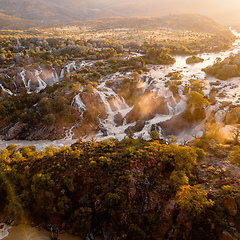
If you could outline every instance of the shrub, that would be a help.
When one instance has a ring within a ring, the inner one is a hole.
[[[146,238],[146,233],[141,229],[137,226],[135,225],[132,226],[131,225],[128,231],[127,238],[125,239],[130,240],[145,240]]]
[[[83,234],[87,234],[91,226],[92,218],[92,209],[87,207],[81,207],[75,211],[72,217],[73,225],[73,229],[78,232],[81,232]]]
[[[177,199],[177,203],[179,204],[180,208],[193,215],[194,216],[198,215],[205,211],[206,208],[213,206],[214,202],[210,199],[209,201],[207,198],[207,193],[206,191],[201,189],[201,187],[197,185],[193,186],[187,185],[188,186],[183,186],[177,193],[176,195]]]

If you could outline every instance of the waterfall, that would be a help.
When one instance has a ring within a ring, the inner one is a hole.
[[[226,115],[226,111],[222,110],[219,110],[217,113],[216,111],[215,118],[216,123],[223,123],[224,120]]]
[[[17,93],[18,89],[16,82],[15,83],[16,77],[14,75],[14,80],[12,81],[15,87],[15,93]]]
[[[76,125],[73,126],[69,129],[65,131],[65,135],[64,140],[72,140],[74,136],[73,129],[75,126]]]
[[[2,84],[0,84],[0,85],[2,89],[2,91],[4,91],[8,93],[9,95],[13,95],[13,93],[8,89],[4,88]]]
[[[20,75],[24,85],[27,91],[27,93],[31,93],[30,86],[30,81],[27,82],[25,77],[26,75],[26,74],[25,70],[24,70],[20,72]]]
[[[60,77],[58,78],[63,79],[64,77],[64,69],[62,69],[60,75]]]
[[[171,106],[169,102],[167,102],[167,106],[169,111],[169,115],[174,115],[174,111],[175,112],[173,107]]]
[[[66,68],[67,72],[70,72],[77,69],[76,64],[76,62],[74,61],[72,62],[67,65],[66,64]]]
[[[82,101],[80,95],[81,94],[77,94],[73,99],[71,105],[77,108],[80,113],[81,118],[82,118],[84,113],[86,110],[86,106]]]
[[[12,228],[11,227],[6,225],[5,223],[0,223],[0,239],[3,239],[8,236],[9,232],[7,231]]]
[[[205,123],[210,116],[211,120],[215,112],[215,122],[223,122],[227,108],[222,108],[223,102],[231,102],[231,105],[236,106],[239,104],[240,95],[239,79],[230,79],[218,85],[211,84],[216,82],[217,80],[206,75],[201,69],[209,65],[213,64],[217,56],[223,59],[231,53],[237,53],[240,48],[240,41],[238,38],[233,45],[234,50],[217,53],[211,53],[199,54],[200,57],[204,58],[204,62],[191,65],[186,65],[186,56],[175,56],[177,62],[170,66],[155,66],[149,65],[151,71],[141,76],[141,81],[137,87],[140,88],[138,98],[141,94],[145,96],[150,93],[151,98],[154,98],[154,102],[161,101],[162,98],[165,98],[164,109],[166,104],[169,111],[169,115],[159,114],[153,115],[151,120],[145,121],[143,118],[143,127],[141,131],[135,133],[135,137],[140,136],[145,138],[149,137],[148,133],[151,129],[155,129],[161,132],[160,123],[170,119],[174,116],[182,112],[186,107],[186,96],[183,94],[184,86],[190,84],[188,79],[193,78],[201,80],[208,84],[208,89],[204,90],[204,95],[208,98],[210,91],[213,87],[217,89],[218,93],[216,97],[216,103],[206,108],[206,119],[202,122]],[[120,97],[113,88],[121,84],[121,78],[126,77],[131,77],[131,72],[123,74],[118,72],[98,80],[99,86],[93,89],[95,93],[104,106],[106,114],[101,114],[107,118],[99,119],[100,124],[106,131],[108,135],[106,138],[111,136],[120,139],[126,136],[124,132],[127,128],[132,127],[134,128],[137,122],[127,123],[126,115],[132,110],[134,106],[130,107],[126,103],[124,98]],[[40,75],[39,66],[35,72],[35,77],[27,81],[26,76],[31,72],[24,70],[20,72],[22,82],[28,93],[32,93],[31,89],[31,85],[37,86],[36,92],[42,91],[49,84],[57,82],[64,77],[64,71],[71,72],[79,68],[90,67],[96,62],[87,60],[85,61],[70,61],[61,72],[59,77],[56,70],[52,68],[52,72],[48,70],[43,70],[43,74]],[[71,105],[77,108],[82,119],[88,105],[85,101],[83,102],[81,98],[81,93],[77,93],[72,100]],[[170,77],[165,77],[168,73],[181,70],[182,79],[178,81],[170,80]],[[178,86],[178,90],[177,98],[169,89],[170,83],[174,83]],[[72,139],[74,135],[73,132],[74,127],[72,127],[65,132],[65,139]],[[10,95],[14,95],[11,91],[0,84],[1,89]],[[103,133],[99,132],[96,137],[96,141],[103,139]],[[114,87],[108,87],[108,81],[112,81]],[[201,132],[199,123],[195,130]],[[41,75],[47,76],[47,79],[41,79]],[[6,73],[5,78],[11,79]],[[231,30],[235,35],[239,34]],[[221,98],[220,93],[224,93],[225,92]],[[119,126],[114,122],[118,122]],[[153,125],[157,128],[152,128]],[[19,83],[17,81],[15,86]]]
[[[104,82],[101,84],[96,88],[95,87],[95,92],[98,93],[101,99],[105,106],[106,110],[109,115],[113,115],[113,116],[119,112],[123,115],[125,116],[127,113],[127,112],[131,110],[131,109],[126,103],[124,99],[119,97],[117,93],[116,93],[110,88],[105,85],[106,82]],[[112,98],[113,102],[113,104],[116,109],[117,110],[113,111],[108,101],[109,98]]]
[[[39,92],[47,87],[47,84],[41,79],[39,75],[40,75],[40,72],[37,70],[35,70],[35,75],[37,78],[39,85],[36,90],[36,92]]]
[[[105,109],[108,115],[108,117],[104,120],[99,119],[99,120],[101,124],[107,131],[108,137],[111,136],[119,138],[119,139],[124,138],[125,134],[124,132],[127,127],[131,125],[132,127],[133,125],[134,124],[130,124],[126,125],[126,121],[125,120],[125,124],[122,125],[117,127],[115,121],[114,123],[114,118],[117,114],[121,113],[122,117],[123,117],[134,107],[129,107],[126,103],[124,99],[119,97],[117,93],[116,93],[110,88],[105,85],[106,81],[103,81],[98,87],[94,89],[95,93],[99,94],[100,98],[103,103],[105,107]],[[96,135],[96,139],[99,140],[99,139],[103,139],[102,134],[102,132],[98,132],[100,133]],[[113,110],[108,100],[112,98],[112,102],[115,109]]]
[[[175,106],[175,115],[177,115],[184,111],[186,108],[186,103],[182,98]]]
[[[52,75],[53,83],[54,84],[58,82],[59,82],[59,78],[55,69],[53,68],[52,74],[50,75]]]

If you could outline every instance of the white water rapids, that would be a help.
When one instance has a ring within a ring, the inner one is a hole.
[[[7,224],[1,223],[0,226],[0,239],[3,239],[8,236],[9,232],[7,231],[12,228],[11,227],[6,225]]]
[[[167,103],[169,115],[156,114],[155,117],[147,121],[141,131],[135,133],[134,137],[141,137],[145,139],[150,138],[148,133],[151,129],[152,125],[165,121],[182,112],[185,108],[186,104],[185,102],[186,98],[183,94],[184,85],[189,84],[189,79],[196,79],[204,81],[205,86],[204,93],[207,97],[211,88],[210,83],[218,82],[216,78],[207,76],[201,69],[213,64],[216,58],[224,59],[231,53],[237,53],[240,49],[240,34],[231,29],[232,33],[237,37],[230,50],[224,52],[214,53],[205,53],[197,55],[205,60],[203,62],[194,64],[186,64],[186,60],[188,56],[174,56],[176,61],[173,65],[167,66],[148,66],[152,69],[149,73],[140,76],[142,85],[141,88],[143,93],[147,91],[153,93],[157,96],[161,96],[165,98]],[[121,76],[120,72],[100,79],[99,84],[94,90],[95,94],[98,94],[105,107],[107,115],[107,119],[99,119],[102,126],[106,131],[107,135],[99,131],[94,138],[95,142],[112,137],[121,140],[126,136],[125,130],[129,127],[133,127],[137,122],[126,124],[126,120],[118,127],[114,121],[114,117],[120,112],[123,117],[132,110],[133,106],[128,106],[123,98],[119,97],[115,91],[105,83],[109,81],[113,81]],[[235,78],[225,81],[219,81],[219,85],[213,86],[219,89],[219,93],[224,92],[224,96],[220,98],[216,97],[217,103],[213,106],[209,106],[207,110],[210,114],[213,110],[215,113],[215,118],[216,122],[222,122],[224,118],[226,109],[220,109],[221,103],[225,101],[230,101],[234,104],[239,104],[240,95],[239,78]],[[45,140],[43,141],[16,141],[18,140],[8,141],[0,140],[0,148],[4,148],[10,144],[15,144],[19,146],[28,145],[32,145],[36,146],[37,150],[41,150],[51,144],[55,147],[60,147],[64,145],[70,145],[75,141],[72,127],[66,133],[65,139],[52,141]],[[179,92],[180,98],[176,100],[166,84],[170,77],[165,77],[168,73],[174,71],[180,71],[183,76],[182,83],[179,87]],[[94,61],[83,61],[79,63],[72,62],[63,69],[58,77],[54,71],[50,78],[52,83],[60,81],[65,71],[73,71],[78,68],[92,65]],[[82,118],[86,108],[80,96],[81,91],[73,98],[72,105],[78,109]],[[39,77],[40,72],[36,71],[35,74],[39,83],[35,91],[39,91],[48,85]],[[25,72],[21,72],[22,82],[30,94],[31,82],[25,80]],[[91,140],[92,138],[86,136],[84,140]],[[113,103],[111,106],[109,102],[110,98]],[[3,91],[9,91],[1,86]],[[159,126],[158,130],[161,135],[161,130]],[[130,73],[123,75],[129,77]]]

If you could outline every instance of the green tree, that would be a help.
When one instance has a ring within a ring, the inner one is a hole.
[[[92,209],[88,207],[81,207],[75,211],[72,217],[73,227],[74,230],[83,234],[81,235],[86,235],[90,229],[91,228],[92,216]]]
[[[239,146],[235,146],[233,150],[229,155],[228,158],[230,159],[231,163],[236,164],[234,165],[240,166],[240,148]]]
[[[187,108],[190,110],[200,109],[204,108],[209,105],[209,103],[207,99],[201,94],[195,91],[193,91],[187,94],[188,99],[187,100]]]
[[[180,186],[187,185],[189,183],[189,179],[186,174],[185,171],[173,171],[171,174],[170,178],[174,183],[176,186]]]
[[[193,215],[194,216],[196,216],[207,210],[205,209],[214,205],[214,201],[210,199],[208,200],[206,191],[201,189],[202,188],[198,185],[193,186],[187,185],[186,186],[182,186],[180,190],[178,191],[176,195],[177,199],[177,203],[179,204],[180,208]]]
[[[134,135],[134,131],[132,130],[128,130],[126,133],[127,137],[132,139]]]
[[[159,140],[159,138],[160,134],[156,131],[150,131],[149,133],[151,140]]]
[[[139,73],[136,71],[132,73],[132,76],[135,81],[138,79]]]
[[[200,121],[202,120],[206,117],[205,108],[210,104],[208,100],[201,94],[195,91],[191,91],[191,92],[187,94],[187,105],[186,109],[184,113],[185,117],[190,121]]]
[[[240,129],[240,124],[237,124],[232,130],[232,132],[234,139],[232,144],[235,145],[237,145],[239,143]]]
[[[145,240],[146,238],[146,233],[141,229],[137,226],[135,225],[133,225],[129,227],[127,237],[126,239],[129,240]]]

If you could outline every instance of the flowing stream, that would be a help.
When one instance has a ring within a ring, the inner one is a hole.
[[[1,231],[0,234],[0,239],[11,240],[50,240],[51,233],[45,230],[41,229],[41,230],[35,227],[27,226],[29,225],[24,225],[20,224],[20,225],[12,227],[9,229],[9,233],[5,237],[1,238]],[[59,235],[58,239],[61,240],[82,240],[82,238],[70,235],[71,234],[60,234]]]
[[[47,231],[43,229],[39,229],[28,225],[20,224],[16,226],[11,227],[7,226],[4,224],[0,224],[0,239],[11,240],[50,240],[51,232]],[[63,234],[58,234],[58,240],[83,240],[82,238],[78,236],[74,236],[67,233],[61,233]],[[93,239],[98,240],[103,240],[103,238],[99,236],[94,236],[95,238]]]
[[[232,49],[224,52],[212,53],[204,53],[197,55],[205,60],[199,63],[191,64],[186,63],[187,56],[174,56],[176,61],[173,65],[163,66],[149,66],[151,69],[150,73],[144,74],[145,80],[141,86],[143,93],[147,91],[153,93],[159,97],[163,96],[167,102],[169,114],[168,115],[156,114],[155,117],[145,122],[145,126],[142,130],[135,133],[133,137],[141,137],[145,139],[149,139],[149,135],[148,132],[151,131],[153,125],[156,125],[160,134],[161,134],[161,128],[155,124],[157,124],[172,118],[172,116],[176,115],[185,110],[186,104],[186,98],[183,92],[185,85],[189,85],[189,80],[194,79],[203,81],[204,85],[204,95],[208,96],[212,84],[219,82],[213,86],[218,89],[218,93],[223,93],[221,97],[216,97],[216,105],[206,108],[208,118],[213,110],[215,113],[215,118],[216,122],[222,122],[224,119],[226,111],[228,107],[223,110],[220,108],[223,102],[230,102],[233,104],[239,104],[240,94],[239,78],[233,78],[226,81],[219,81],[213,77],[206,76],[202,69],[210,65],[213,65],[217,58],[222,60],[227,57],[232,53],[235,54],[240,51],[240,34],[230,28],[232,32],[236,37],[236,41],[232,44]],[[119,140],[123,139],[126,135],[125,130],[135,125],[137,123],[131,123],[126,125],[116,126],[113,121],[114,117],[118,112],[126,114],[131,111],[132,108],[126,105],[118,108],[116,112],[112,111],[108,101],[107,100],[107,95],[113,90],[106,87],[105,82],[104,82],[96,89],[105,105],[106,111],[108,114],[107,120],[103,121],[102,124],[107,131],[106,137],[100,131],[93,140],[98,141],[106,139],[110,137],[116,138]],[[183,83],[179,86],[179,92],[180,100],[176,101],[166,82],[170,80],[170,77],[166,77],[167,73],[179,71],[183,77],[181,81]],[[192,136],[193,131],[200,131],[200,125],[196,128],[191,131],[187,133]],[[182,136],[178,136],[179,140]],[[116,101],[117,98],[114,96]]]

